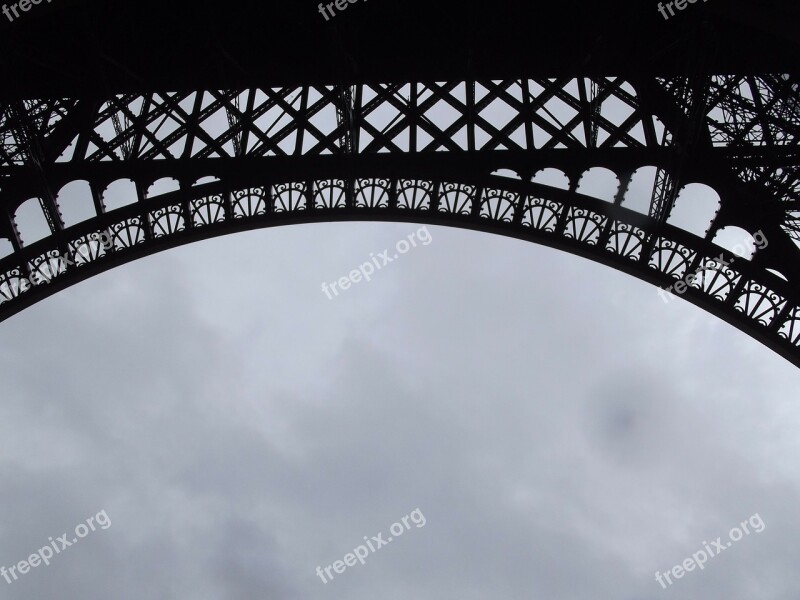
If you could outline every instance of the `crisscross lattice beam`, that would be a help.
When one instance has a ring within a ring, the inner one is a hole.
[[[114,95],[0,104],[0,236],[9,239],[14,252],[0,260],[0,317],[5,318],[56,291],[110,267],[165,248],[223,233],[284,223],[350,219],[416,220],[497,232],[555,246],[610,265],[662,286],[698,269],[704,273],[684,295],[800,365],[800,262],[797,245],[799,152],[798,82],[794,75],[712,76],[702,75],[672,77],[578,77],[300,86]],[[722,207],[702,238],[674,228],[666,223],[681,187],[697,181],[715,189]],[[752,258],[723,268],[705,268],[722,251],[711,243],[719,229],[732,225],[766,234],[771,244]],[[59,191],[78,179],[88,182],[95,215],[82,223],[63,227]],[[659,169],[649,215],[638,215],[621,206],[633,172],[646,165]],[[576,193],[583,172],[600,166],[615,172],[621,185],[614,202],[604,202]],[[40,201],[51,234],[28,245],[14,220],[20,205],[32,198]],[[135,192],[125,206],[108,212],[106,190],[118,180],[132,180]],[[566,190],[538,186],[530,178],[546,167],[561,170],[570,182]],[[149,191],[154,181],[174,178],[178,191],[153,196]],[[105,232],[115,240],[112,249],[103,249],[97,240]],[[497,177],[500,169],[516,177]]]

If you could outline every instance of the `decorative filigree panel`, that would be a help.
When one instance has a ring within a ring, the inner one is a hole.
[[[194,227],[201,227],[221,222],[225,220],[225,204],[222,195],[218,194],[201,197],[190,202],[190,207],[191,221]]]
[[[765,326],[771,325],[779,314],[785,303],[785,299],[762,284],[752,281],[748,281],[733,307],[737,310],[745,314],[751,319]]]
[[[694,277],[688,277],[689,284],[711,297],[722,302],[726,302],[733,291],[734,291],[739,281],[740,277],[737,272],[720,264],[714,260],[708,260],[694,271]]]
[[[356,206],[360,208],[385,208],[389,206],[390,186],[392,185],[388,179],[375,179],[359,180],[356,184]]]
[[[442,187],[442,195],[439,204],[439,211],[455,214],[468,215],[472,213],[472,205],[476,197],[477,190],[475,186],[455,183],[445,183]]]
[[[136,217],[118,223],[112,224],[110,228],[113,236],[114,249],[120,250],[132,247],[144,243],[146,238],[145,229],[142,224],[142,218]]]
[[[542,231],[555,232],[560,212],[566,208],[561,204],[552,200],[529,196],[526,199],[526,206],[521,225]]]
[[[563,233],[564,237],[592,245],[596,245],[599,241],[602,229],[606,222],[606,218],[602,215],[586,209],[580,208],[570,208],[568,214]]]
[[[481,205],[481,216],[485,218],[489,218],[497,221],[512,222],[513,218],[519,198],[519,196],[508,191],[493,189],[485,189]]]
[[[37,99],[0,104],[0,239],[14,250],[0,260],[0,320],[85,274],[105,267],[174,243],[279,222],[353,218],[414,220],[502,232],[581,253],[668,286],[689,276],[689,298],[778,348],[797,348],[800,274],[800,88],[796,74],[642,77],[628,80],[613,76],[365,83],[216,90],[205,89],[113,94],[91,99]],[[671,229],[668,220],[678,195],[688,182],[706,183],[717,191],[721,205],[704,238]],[[714,235],[724,227],[739,226],[748,209],[753,216],[750,231],[770,228],[770,245],[755,261],[715,264]],[[636,216],[620,208],[632,176],[645,166],[657,169],[653,194],[659,209]],[[88,181],[95,215],[74,227],[65,226],[59,191],[76,180]],[[16,221],[17,211],[28,199],[37,199],[51,234],[27,247]],[[621,186],[605,203],[575,190],[594,167],[613,172]],[[124,206],[110,211],[104,201],[110,184],[130,179]],[[558,169],[567,183],[561,190],[530,184],[531,174]],[[164,179],[179,183],[173,194],[148,196],[155,182]],[[100,231],[112,237],[111,249],[99,244]],[[775,277],[767,268],[783,273],[787,282]],[[503,170],[516,178],[492,177]]]
[[[421,180],[409,180],[401,179],[398,183],[398,208],[414,210],[429,210],[434,186],[432,182]]]
[[[268,202],[264,188],[260,187],[256,188],[250,188],[233,192],[233,218],[246,218],[266,214],[268,206]]]
[[[623,256],[635,261],[640,260],[646,235],[642,229],[619,221],[612,222],[612,228],[606,245],[606,249],[618,255]]]
[[[701,238],[679,241],[669,238],[669,228],[659,234],[649,233],[642,216],[624,209],[618,209],[601,200],[580,200],[589,206],[573,206],[546,196],[559,196],[564,192],[538,185],[536,196],[505,185],[499,177],[493,185],[478,185],[413,178],[370,178],[278,182],[256,187],[244,187],[224,193],[208,193],[202,185],[185,190],[187,201],[175,204],[174,195],[164,194],[161,207],[129,206],[107,213],[94,231],[79,230],[80,225],[64,232],[69,238],[64,250],[60,247],[49,247],[46,239],[29,249],[34,253],[21,264],[15,264],[16,254],[0,260],[0,316],[16,313],[19,302],[46,297],[53,282],[68,281],[71,272],[95,264],[105,268],[127,261],[132,250],[144,247],[150,239],[160,241],[159,248],[184,242],[186,235],[216,228],[216,234],[251,228],[254,220],[261,226],[269,225],[271,216],[285,223],[307,219],[307,197],[312,194],[315,208],[347,211],[348,218],[409,215],[431,223],[451,224],[454,217],[476,229],[501,227],[511,235],[535,241],[539,240],[613,264],[651,280],[654,275],[667,285],[683,279],[692,287],[692,299],[712,312],[724,313],[742,329],[771,340],[771,345],[800,364],[800,352],[792,355],[784,348],[800,346],[800,304],[786,283],[774,275],[755,270],[751,262],[734,256]],[[184,210],[191,216],[193,228],[185,229]],[[107,235],[114,242],[110,249],[100,242]],[[269,211],[267,190],[271,190],[273,210]],[[139,215],[129,216],[132,208],[139,209]],[[440,208],[436,213],[429,210],[434,204]],[[226,209],[226,198],[231,198],[231,207]],[[147,201],[159,204],[158,196]],[[236,218],[226,218],[228,209]]]
[[[185,227],[181,206],[176,206],[172,205],[151,212],[149,215],[152,226],[154,237],[158,238],[166,236],[170,236],[177,232],[182,231]]]
[[[275,185],[273,188],[273,193],[274,211],[278,213],[283,212],[291,212],[299,210],[304,210],[306,207],[306,184],[303,182],[294,182]]]
[[[315,208],[323,209],[346,208],[346,190],[344,180],[340,179],[319,181],[315,186]]]
[[[649,261],[650,266],[665,274],[678,279],[683,278],[696,254],[694,251],[675,241],[662,238],[657,238],[654,248]]]

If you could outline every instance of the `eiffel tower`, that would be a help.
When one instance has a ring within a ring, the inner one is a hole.
[[[362,0],[321,3],[304,0],[243,2],[174,1],[18,0],[0,12],[0,321],[65,288],[129,261],[190,242],[256,228],[312,222],[358,220],[402,221],[459,227],[514,237],[567,251],[625,272],[708,310],[800,367],[800,35],[800,9],[789,1],[703,0],[588,2]],[[679,226],[674,218],[687,190],[701,184],[719,198],[700,230]],[[718,243],[730,231],[763,242],[745,257]],[[45,225],[36,236],[21,226],[21,214],[35,215]],[[611,191],[601,197],[590,181],[609,176]],[[645,194],[633,182],[645,172],[652,177]]]

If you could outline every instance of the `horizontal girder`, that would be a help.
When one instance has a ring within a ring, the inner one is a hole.
[[[786,75],[659,78],[625,80],[618,77],[395,83],[378,85],[324,86],[115,95],[107,97],[16,102],[0,105],[0,201],[10,219],[23,201],[38,196],[55,230],[59,224],[52,199],[67,182],[82,178],[101,188],[115,178],[128,177],[147,187],[158,177],[172,177],[188,184],[200,177],[260,163],[257,159],[270,158],[287,170],[335,163],[312,158],[346,157],[368,163],[390,154],[398,168],[424,162],[441,169],[448,165],[471,170],[513,169],[524,178],[545,167],[559,168],[573,177],[592,166],[606,166],[621,175],[648,164],[661,170],[650,216],[665,220],[682,186],[693,181],[707,184],[724,197],[717,228],[732,224],[746,229],[779,228],[800,241],[800,113],[797,108],[798,86],[796,77]],[[792,244],[786,243],[788,255],[772,257],[773,267],[790,277],[798,267]],[[12,237],[13,223],[0,221],[0,236]]]
[[[796,75],[691,75],[670,77],[576,77],[488,80],[416,81],[377,84],[325,85],[91,95],[0,103],[0,234],[14,250],[0,261],[0,320],[74,283],[119,264],[184,243],[241,230],[291,223],[340,220],[410,220],[488,231],[549,245],[607,264],[657,285],[669,286],[690,272],[700,274],[682,297],[727,320],[800,366],[800,259],[797,241],[800,237],[800,116]],[[717,192],[721,205],[703,237],[667,224],[677,198],[688,183],[703,183]],[[729,225],[768,236],[770,245],[745,261],[712,244],[718,232]],[[648,215],[621,206],[634,171],[648,166],[658,170]],[[64,223],[62,189],[77,181],[86,181],[94,215],[75,225]],[[608,203],[577,192],[581,177],[596,166],[611,170],[619,182],[615,199]],[[38,201],[50,231],[45,238],[28,245],[18,226],[17,210],[28,201]],[[134,190],[119,209],[107,210],[109,186],[129,179]],[[568,183],[564,189],[540,185],[532,178],[544,169],[562,170]],[[162,179],[174,179],[177,191],[162,194],[150,188]],[[111,249],[99,244],[103,234],[114,240]]]
[[[5,319],[32,304],[86,278],[119,265],[168,248],[219,235],[256,228],[308,222],[356,220],[412,221],[466,228],[510,236],[555,247],[600,262],[657,285],[670,286],[690,273],[697,274],[682,297],[722,318],[800,366],[800,294],[785,281],[703,239],[623,207],[568,191],[502,177],[466,178],[460,181],[418,179],[410,177],[335,178],[320,180],[284,180],[267,178],[243,186],[236,178],[206,184],[139,201],[65,230],[59,243],[44,239],[0,261],[0,318]],[[111,239],[111,244],[102,245],[100,239]]]

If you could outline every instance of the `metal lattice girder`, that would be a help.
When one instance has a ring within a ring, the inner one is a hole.
[[[57,119],[58,115],[48,103],[40,102],[27,103],[21,102],[9,102],[5,108],[7,133],[3,136],[8,143],[7,149],[3,154],[7,156],[14,154],[20,162],[34,170],[37,176],[39,187],[38,194],[41,208],[52,234],[61,231],[63,225],[54,195],[47,178],[46,171],[47,160],[41,145],[41,141],[49,123]]]
[[[689,76],[661,82],[664,88],[668,90],[676,100],[675,106],[682,112],[677,119],[673,130],[665,129],[662,142],[673,150],[668,168],[659,169],[655,182],[649,215],[663,223],[671,213],[681,187],[681,178],[684,166],[689,159],[694,146],[698,143],[704,121],[708,112],[708,78],[704,76],[687,77]]]
[[[659,167],[650,215],[664,221],[680,188],[681,174],[687,161],[709,160],[715,152],[734,167],[743,181],[760,183],[766,192],[786,202],[787,217],[782,225],[792,231],[797,189],[797,111],[791,92],[797,85],[786,76],[772,76],[765,79],[724,77],[693,79],[682,77],[649,82],[667,101],[661,107],[645,106],[631,83],[617,78],[430,83],[282,88],[114,96],[99,104],[90,117],[91,126],[71,133],[66,123],[60,145],[49,148],[54,164],[68,163],[71,169],[84,163],[251,157],[356,154],[481,151],[521,151],[541,155],[561,149],[611,155],[619,148],[640,149],[644,160]],[[0,130],[5,136],[0,173],[13,174],[13,166],[26,163],[16,135],[8,133],[13,114],[7,107]],[[36,195],[31,189],[17,189],[17,202]],[[756,100],[747,95],[750,89],[770,96]],[[227,120],[227,128],[220,130],[221,115]],[[665,128],[660,117],[673,128]]]
[[[6,103],[0,115],[1,236],[14,240],[16,210],[27,200],[42,197],[42,176],[53,192],[78,179],[89,182],[97,215],[27,246],[17,238],[13,253],[0,260],[0,318],[5,318],[57,291],[111,267],[175,245],[248,228],[313,221],[359,219],[416,220],[495,232],[555,246],[613,266],[658,285],[668,285],[722,252],[712,241],[669,226],[665,217],[684,181],[705,183],[719,193],[721,206],[713,228],[733,225],[767,234],[771,244],[752,258],[700,278],[684,297],[720,316],[800,365],[800,257],[790,237],[797,208],[795,175],[798,169],[797,86],[789,75],[672,78],[568,77],[491,80],[413,81],[380,84],[314,85],[217,90],[200,89],[166,93],[123,93],[100,97],[30,103],[26,119]],[[597,166],[612,170],[625,188],[633,172],[646,165],[658,168],[662,203],[656,212],[644,216],[621,207],[625,191],[621,188],[612,204],[576,193],[581,174]],[[106,212],[102,198],[112,182],[128,179],[137,189],[130,205]],[[546,167],[562,170],[571,182],[567,191],[532,184],[529,177]],[[164,177],[178,181],[179,191],[149,196],[150,185]],[[100,235],[110,232],[115,244],[110,250],[99,247]],[[492,174],[501,170],[516,172],[519,180]],[[36,155],[30,154],[31,138],[39,144]]]
[[[588,100],[578,93],[578,86],[597,85],[593,80],[553,80],[458,82],[341,87],[337,86],[257,89],[240,91],[212,91],[141,95],[120,95],[107,99],[93,116],[91,129],[75,132],[73,153],[59,158],[56,162],[87,162],[234,157],[243,134],[250,137],[241,154],[251,157],[348,153],[348,143],[357,135],[363,137],[356,153],[451,151],[467,150],[466,139],[475,139],[475,150],[516,150],[602,147],[657,148],[660,144],[646,134],[659,128],[656,117],[641,111],[631,84],[614,78],[600,82],[602,93]],[[610,122],[607,111],[599,111],[604,102],[627,113],[621,122]],[[18,154],[5,154],[0,169],[25,162]],[[217,115],[225,115],[229,127],[218,132]],[[474,106],[467,98],[472,85],[476,89]],[[293,143],[300,134],[305,140],[301,147]],[[524,134],[533,131],[533,147]],[[247,102],[244,110],[239,106],[240,100]]]
[[[714,110],[710,111],[709,127],[714,145],[735,148],[752,148],[762,151],[771,150],[772,160],[766,164],[736,165],[740,179],[757,185],[778,202],[785,213],[784,228],[794,239],[800,241],[800,162],[798,158],[798,145],[800,141],[800,83],[796,77],[787,75],[773,75],[761,77],[719,77],[714,79]]]
[[[740,259],[703,239],[620,206],[571,192],[496,176],[433,180],[413,177],[365,176],[373,168],[363,167],[364,176],[287,179],[282,167],[267,175],[243,168],[222,180],[137,202],[70,229],[67,243],[77,263],[70,266],[51,240],[43,240],[2,261],[0,280],[0,315],[5,318],[72,284],[110,268],[165,249],[209,237],[255,228],[318,221],[359,220],[413,221],[470,228],[525,239],[565,250],[609,265],[657,285],[669,286],[689,272],[699,273],[683,297],[728,321],[800,366],[800,296],[787,282],[749,262]],[[325,168],[302,169],[307,174],[318,171],[338,172],[343,166],[343,156]],[[111,249],[102,248],[99,238],[105,233],[114,241]],[[33,285],[26,270],[36,274]],[[715,264],[721,256],[728,265]]]

